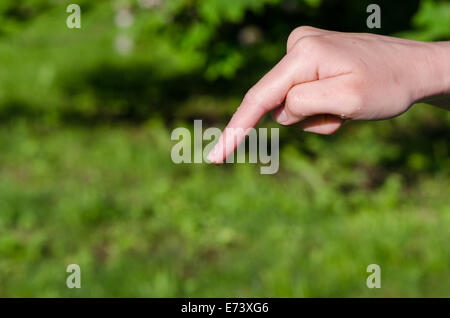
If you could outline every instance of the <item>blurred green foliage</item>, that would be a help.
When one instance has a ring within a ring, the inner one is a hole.
[[[382,30],[368,30],[365,25],[369,1],[287,0],[164,0],[110,1],[2,0],[0,7],[0,234],[0,296],[132,296],[145,297],[204,296],[208,297],[259,296],[301,297],[322,296],[450,296],[450,205],[449,112],[424,105],[416,105],[406,114],[390,121],[371,123],[347,123],[334,137],[302,134],[294,128],[281,128],[281,171],[275,176],[262,176],[254,164],[217,167],[202,165],[174,165],[170,158],[170,130],[176,126],[192,126],[192,119],[205,119],[204,125],[223,126],[248,88],[284,54],[286,39],[293,28],[302,24],[343,31],[378,32],[423,40],[445,40],[450,38],[449,1],[378,1],[382,9]],[[78,263],[82,270],[82,289],[72,291],[65,286],[67,264]],[[366,287],[366,267],[373,262],[382,267],[382,289],[372,291]],[[66,6],[74,1],[82,7],[82,29],[66,28]],[[269,118],[260,125],[277,126]]]

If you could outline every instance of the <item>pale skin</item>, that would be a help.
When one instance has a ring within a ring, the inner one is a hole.
[[[331,134],[338,130],[345,120],[380,120],[395,117],[407,111],[414,103],[424,102],[445,108],[450,110],[450,42],[422,42],[371,34],[333,32],[309,27],[299,27],[292,32],[287,42],[287,53],[276,66],[248,91],[213,150],[209,153],[208,160],[214,163],[222,163],[235,149],[244,138],[246,133],[268,112],[272,111],[274,119],[282,125],[295,125],[309,132],[321,134]]]

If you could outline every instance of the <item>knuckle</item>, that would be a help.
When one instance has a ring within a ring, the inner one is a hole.
[[[307,26],[302,26],[295,28],[290,34],[289,38],[298,38],[305,34],[306,33],[313,30],[314,28]]]
[[[289,113],[293,115],[293,116],[300,117],[304,115],[302,114],[301,113],[301,90],[298,88],[294,89],[291,89],[288,93],[286,97],[286,99],[285,106]]]
[[[287,41],[287,47],[289,48],[291,47],[298,41],[302,38],[309,35],[316,30],[315,28],[308,26],[301,26],[296,28],[290,33],[290,34]]]
[[[369,69],[367,64],[364,60],[360,59],[356,60],[352,60],[350,63],[350,65],[354,73],[359,74],[366,74],[368,70]]]
[[[367,96],[364,89],[363,84],[359,81],[355,81],[346,88],[348,89],[347,93],[349,100],[346,111],[347,112],[346,116],[353,117],[357,116],[361,109],[366,105],[367,101]]]
[[[324,38],[320,36],[307,36],[303,37],[297,41],[294,47],[299,51],[303,51],[307,50],[308,51],[312,51],[316,52],[322,48],[324,44]]]
[[[299,39],[304,31],[304,27],[297,27],[290,33],[287,42],[288,44],[292,43]]]
[[[269,108],[268,110],[266,103],[264,103],[264,98],[255,87],[252,87],[245,95],[242,104],[245,108],[250,110],[257,111],[261,111],[266,112],[270,110]]]
[[[251,88],[245,95],[243,100],[243,104],[252,105],[257,104],[258,102],[258,96],[256,92],[255,88]]]

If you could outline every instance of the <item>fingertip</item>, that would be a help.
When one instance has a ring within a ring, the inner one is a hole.
[[[207,158],[206,158],[209,163],[211,163],[216,164],[214,155],[213,154],[214,149],[212,149],[208,155]]]
[[[300,126],[304,131],[318,134],[329,135],[335,133],[342,125],[344,121],[343,119],[333,115],[318,115],[309,118],[301,122]]]
[[[223,162],[223,157],[222,159],[220,153],[219,149],[224,146],[222,146],[222,142],[221,141],[222,137],[220,137],[219,141],[213,148],[209,153],[207,157],[207,160],[211,163],[215,164],[215,165],[219,164]]]

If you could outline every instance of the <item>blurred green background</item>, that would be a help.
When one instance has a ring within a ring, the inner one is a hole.
[[[192,128],[193,119],[204,119],[203,125],[223,128],[247,90],[283,56],[288,35],[296,26],[307,25],[342,31],[375,32],[428,41],[450,39],[450,1],[376,1],[382,7],[382,29],[373,31],[366,28],[366,6],[373,1],[289,0],[163,0],[111,1],[1,0],[0,11],[0,296],[15,297],[187,297],[339,297],[450,296],[450,113],[421,103],[399,118],[381,122],[349,122],[334,136],[320,136],[304,133],[293,127],[280,127],[281,163],[277,175],[260,175],[258,165],[175,165],[170,159],[172,128],[183,126]],[[75,2],[82,7],[82,29],[66,28],[66,5]],[[366,267],[374,262],[382,268],[381,290],[366,288]],[[73,263],[81,265],[81,289],[66,288],[66,265]],[[259,127],[279,127],[267,116]]]

